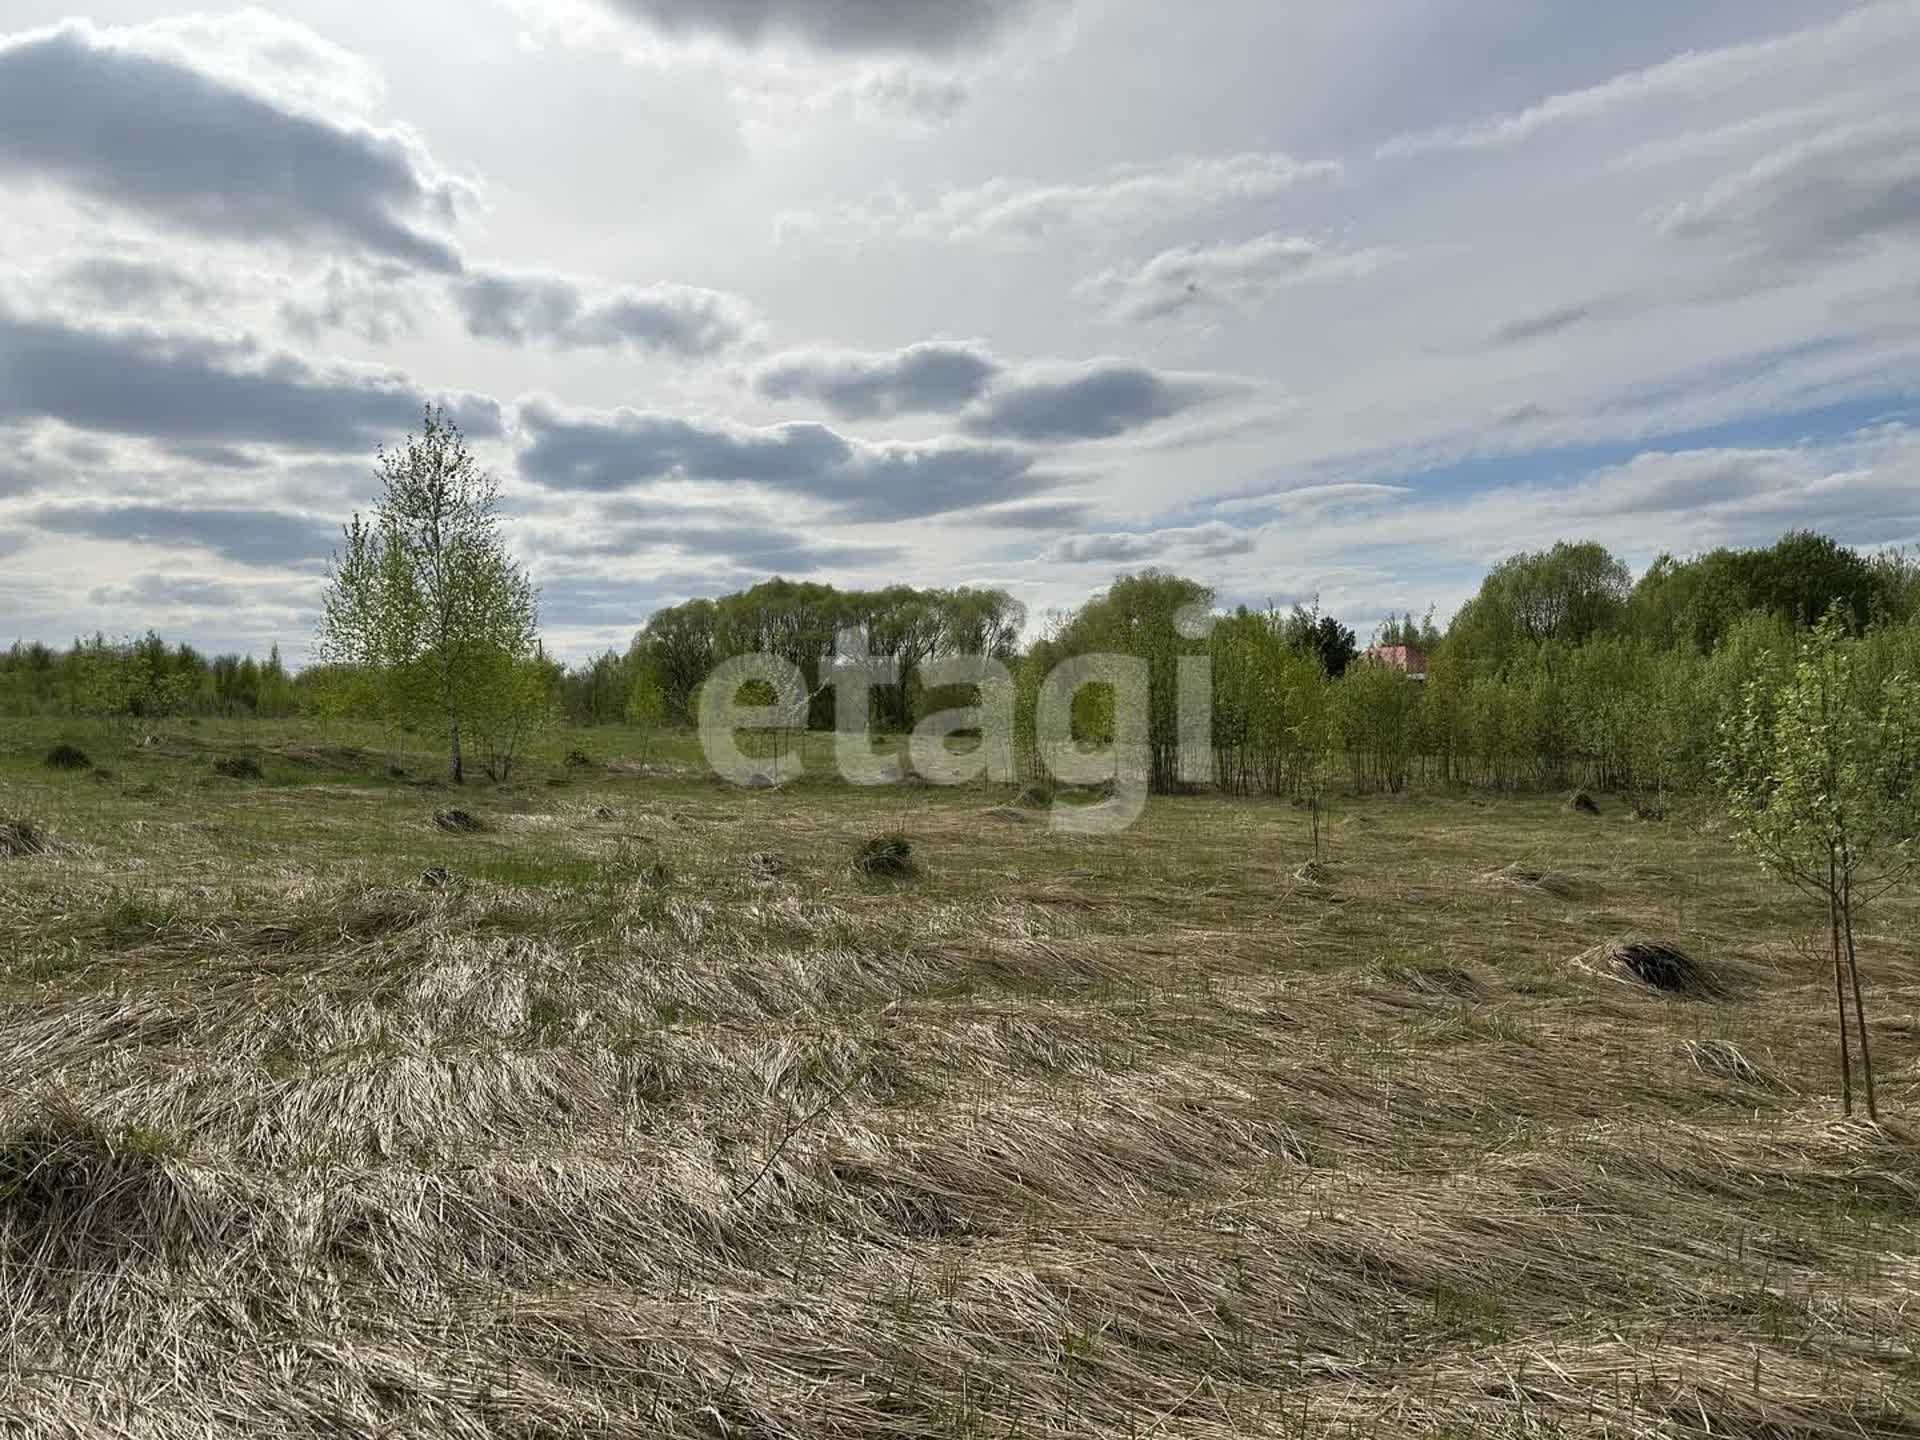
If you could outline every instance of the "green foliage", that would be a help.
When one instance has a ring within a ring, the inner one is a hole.
[[[1876,897],[1913,876],[1920,830],[1920,672],[1875,667],[1868,642],[1850,637],[1848,608],[1840,601],[1802,641],[1791,671],[1749,680],[1739,705],[1725,723],[1715,771],[1743,845],[1779,878],[1827,902],[1836,985],[1844,1101],[1850,1107],[1845,981],[1850,979],[1869,1111],[1877,1108],[1854,936],[1857,913]]]
[[[1123,576],[1075,613],[1051,646],[1053,664],[1080,654],[1116,654],[1146,661],[1149,676],[1147,731],[1150,788],[1161,794],[1171,790],[1180,780],[1181,725],[1180,708],[1181,660],[1207,655],[1206,633],[1214,597],[1210,588],[1191,580],[1152,570]],[[1075,735],[1098,742],[1108,742],[1114,733],[1113,706],[1116,700],[1109,686],[1089,686],[1075,698]]]
[[[1894,552],[1872,561],[1824,536],[1801,531],[1788,534],[1770,548],[1747,550],[1719,549],[1684,562],[1662,554],[1634,589],[1631,608],[1634,630],[1662,647],[1687,645],[1702,653],[1713,651],[1744,615],[1761,611],[1796,629],[1813,627],[1837,604],[1856,634],[1877,614],[1911,618],[1915,585],[1913,565]]]
[[[1355,632],[1333,616],[1321,612],[1317,598],[1311,606],[1296,605],[1285,621],[1281,632],[1286,643],[1297,652],[1317,658],[1324,672],[1332,679],[1340,679],[1360,654]]]
[[[1012,661],[1026,620],[1026,608],[1003,590],[921,589],[903,585],[870,592],[845,592],[826,585],[775,579],[717,600],[697,599],[655,613],[635,639],[626,659],[631,671],[650,666],[665,697],[668,719],[690,724],[697,712],[697,689],[719,663],[739,655],[770,652],[797,666],[815,700],[808,721],[813,728],[830,728],[835,722],[834,696],[822,686],[840,652],[840,636],[857,633],[868,657],[897,665],[895,683],[873,687],[873,725],[880,730],[904,733],[926,715],[967,703],[957,696],[925,694],[918,678],[923,667],[937,657],[981,656]]]
[[[1338,726],[1356,789],[1362,794],[1382,790],[1399,793],[1409,784],[1418,736],[1419,684],[1401,669],[1369,660],[1349,669],[1337,687]]]
[[[637,669],[631,684],[625,707],[624,717],[627,723],[642,731],[648,738],[649,747],[653,736],[664,723],[667,715],[667,697],[652,667],[644,665]],[[646,757],[643,750],[642,764]]]
[[[1463,657],[1501,673],[1530,647],[1552,642],[1575,646],[1619,628],[1625,621],[1632,580],[1628,567],[1595,542],[1559,542],[1549,551],[1518,554],[1497,565],[1484,581],[1478,594],[1455,617],[1447,638]]]
[[[478,466],[455,423],[441,409],[428,408],[421,433],[398,450],[379,452],[381,488],[371,521],[355,515],[334,560],[318,642],[319,653],[349,676],[350,698],[370,705],[391,724],[432,720],[446,726],[452,779],[464,779],[463,726],[475,726],[489,768],[506,774],[519,750],[551,709],[551,677],[536,660],[537,600],[531,581],[508,554],[498,529],[497,480]]]

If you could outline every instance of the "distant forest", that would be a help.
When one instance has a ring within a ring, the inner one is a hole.
[[[895,588],[862,592],[778,579],[718,599],[698,599],[654,613],[627,648],[572,667],[537,661],[548,718],[577,726],[692,723],[703,679],[729,656],[766,651],[793,662],[815,696],[807,724],[830,729],[838,636],[858,630],[869,655],[897,661],[900,683],[875,689],[871,725],[895,733],[970,697],[926,692],[918,677],[933,659],[985,654],[1007,664],[1024,724],[1045,673],[1072,655],[1108,650],[1149,662],[1155,788],[1175,789],[1174,673],[1180,658],[1204,655],[1213,660],[1213,737],[1218,783],[1237,792],[1299,793],[1342,768],[1356,790],[1398,790],[1416,783],[1464,783],[1507,790],[1581,784],[1650,793],[1690,787],[1701,776],[1719,724],[1751,681],[1792,664],[1797,635],[1837,610],[1869,669],[1920,671],[1920,561],[1901,551],[1865,555],[1817,534],[1796,531],[1768,548],[1717,550],[1685,560],[1663,555],[1639,578],[1598,543],[1566,543],[1503,561],[1443,629],[1432,615],[1396,617],[1365,640],[1314,606],[1220,614],[1205,583],[1156,571],[1122,576],[1075,611],[1049,616],[1030,633],[1025,607],[1002,590]],[[208,656],[150,633],[138,640],[83,639],[64,651],[22,642],[0,656],[0,714],[93,717],[146,724],[180,715],[257,717],[361,713],[368,691],[336,665],[289,673],[278,657]],[[1364,659],[1368,641],[1420,651],[1425,672]],[[1102,739],[1111,720],[1091,691],[1075,722],[1089,740]]]

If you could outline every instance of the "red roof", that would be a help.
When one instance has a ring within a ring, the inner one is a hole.
[[[1418,648],[1405,645],[1372,646],[1366,653],[1367,658],[1405,671],[1411,674],[1427,674],[1429,666],[1428,656]]]

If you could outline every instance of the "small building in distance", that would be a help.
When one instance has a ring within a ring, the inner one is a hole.
[[[1404,645],[1374,645],[1365,652],[1364,658],[1369,661],[1380,663],[1405,672],[1412,679],[1423,682],[1428,678],[1429,662],[1427,654],[1416,647]]]

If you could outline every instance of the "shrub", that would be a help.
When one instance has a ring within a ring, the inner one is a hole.
[[[62,742],[52,747],[45,756],[45,765],[52,769],[70,771],[86,770],[93,768],[93,762],[86,752],[73,744]]]
[[[878,878],[908,878],[918,874],[918,867],[912,856],[912,844],[903,836],[897,834],[870,838],[860,846],[855,859],[855,868],[866,876]]]
[[[213,763],[213,768],[216,773],[235,780],[255,780],[263,778],[263,770],[258,760],[250,756],[229,756],[216,759]]]

